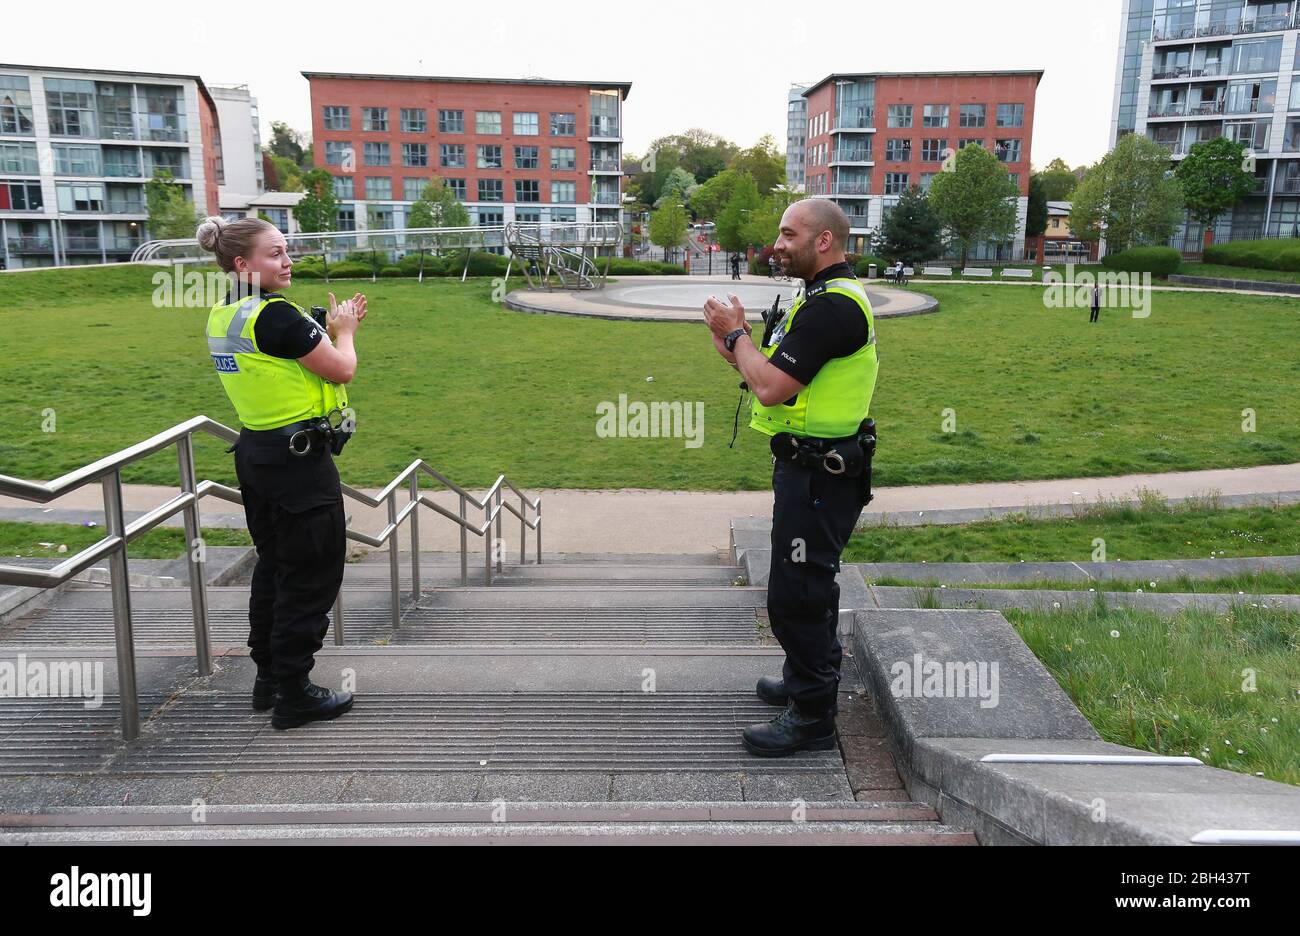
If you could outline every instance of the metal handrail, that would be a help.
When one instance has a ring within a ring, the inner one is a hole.
[[[49,569],[40,569],[0,564],[0,583],[48,588],[58,586],[101,559],[108,559],[112,597],[123,738],[129,742],[139,736],[139,709],[126,547],[139,536],[184,510],[188,570],[194,619],[197,667],[201,676],[212,675],[212,666],[205,570],[198,502],[207,495],[242,505],[241,491],[213,481],[196,479],[192,444],[194,433],[204,432],[236,444],[240,433],[205,416],[197,416],[48,482],[34,482],[0,474],[0,494],[45,504],[98,479],[103,485],[106,536]],[[397,533],[408,518],[411,522],[412,602],[420,596],[420,552],[417,508],[422,505],[460,526],[461,585],[468,585],[467,532],[485,538],[485,585],[492,585],[493,543],[502,542],[502,513],[508,511],[520,519],[520,564],[526,564],[527,530],[536,531],[537,564],[541,563],[541,498],[530,499],[502,473],[480,499],[457,485],[420,458],[411,463],[374,497],[341,482],[342,493],[370,507],[388,506],[388,522],[376,537],[348,527],[346,538],[378,548],[388,544],[390,557],[391,614],[394,628],[399,628],[401,608]],[[124,520],[121,469],[172,445],[177,447],[181,493],[129,523]],[[419,472],[426,473],[459,496],[459,512],[453,512],[427,497],[419,488]],[[342,645],[344,636],[342,588],[335,599],[333,625],[336,645]],[[410,496],[407,505],[397,510],[397,489],[404,484]],[[482,523],[470,522],[466,509],[470,505],[485,512]],[[506,487],[520,499],[518,508],[503,498]],[[498,573],[504,565],[501,550],[494,554]],[[487,535],[496,522],[496,539]]]

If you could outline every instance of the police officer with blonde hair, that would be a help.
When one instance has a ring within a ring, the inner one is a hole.
[[[786,654],[782,677],[763,676],[755,688],[760,698],[784,709],[773,721],[746,728],[741,741],[753,755],[783,756],[802,750],[830,750],[836,745],[835,718],[842,650],[837,634],[840,555],[870,498],[870,463],[875,447],[875,423],[867,417],[878,369],[874,323],[868,298],[845,254],[850,223],[840,208],[828,199],[810,198],[793,203],[783,214],[773,256],[786,274],[804,280],[804,291],[756,346],[739,299],[731,294],[729,304],[711,296],[703,308],[716,350],[745,378],[743,386],[754,395],[750,427],[768,437],[773,459],[774,506],[767,605],[772,630]]]
[[[354,334],[367,309],[361,293],[339,304],[330,293],[330,310],[306,311],[277,292],[292,285],[292,263],[283,233],[264,220],[249,218],[230,221],[210,216],[197,229],[198,242],[231,278],[231,292],[210,311],[207,326],[208,349],[217,374],[242,423],[239,440],[232,449],[249,531],[258,550],[249,603],[250,655],[258,667],[251,700],[256,711],[273,708],[272,725],[279,730],[340,716],[352,708],[352,693],[328,690],[311,682],[309,674],[328,627],[327,613],[341,588],[346,551],[345,518],[339,475],[333,460],[349,437],[354,424],[345,389],[357,370]]]

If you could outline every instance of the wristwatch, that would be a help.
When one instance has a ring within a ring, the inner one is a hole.
[[[736,343],[740,336],[746,334],[746,330],[742,327],[733,331],[724,337],[724,344],[728,352],[734,352]]]

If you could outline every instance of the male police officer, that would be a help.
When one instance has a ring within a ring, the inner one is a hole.
[[[750,427],[772,438],[774,503],[771,564],[767,604],[772,630],[786,654],[782,678],[762,677],[756,689],[763,701],[786,707],[772,722],[748,727],[741,738],[751,754],[780,757],[803,749],[826,750],[835,746],[835,714],[842,650],[837,633],[839,590],[835,580],[842,551],[869,497],[870,460],[874,447],[874,424],[867,417],[878,370],[873,319],[868,299],[845,257],[849,221],[834,202],[813,198],[793,203],[783,214],[774,253],[786,274],[803,279],[806,287],[761,349],[745,337],[750,330],[737,297],[730,295],[730,305],[712,297],[704,306],[715,349],[739,370],[755,398]]]

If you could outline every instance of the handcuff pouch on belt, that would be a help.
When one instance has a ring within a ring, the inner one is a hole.
[[[306,427],[298,430],[289,437],[288,444],[290,453],[297,456],[305,456],[321,445],[329,447],[333,455],[338,456],[353,433],[342,431],[343,415],[341,409],[335,408],[324,416],[306,420]],[[331,420],[337,413],[338,419],[337,424]]]
[[[867,419],[862,422],[857,435],[840,439],[826,439],[796,436],[789,433],[777,433],[770,438],[770,449],[775,458],[791,462],[801,467],[824,471],[832,475],[859,479],[860,500],[865,507],[873,498],[871,491],[871,463],[876,447],[876,428],[874,420]]]

